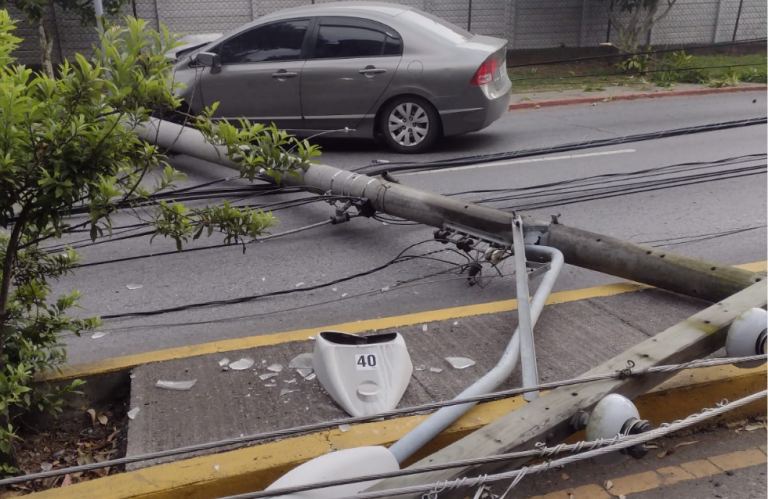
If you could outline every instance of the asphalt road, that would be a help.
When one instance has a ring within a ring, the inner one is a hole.
[[[366,271],[386,263],[414,243],[428,241],[407,251],[415,255],[447,247],[431,241],[433,229],[424,226],[385,224],[371,219],[355,219],[344,225],[322,227],[249,246],[244,255],[240,247],[214,249],[91,266],[80,269],[54,287],[57,292],[78,290],[83,294],[81,315],[103,315],[155,310],[186,304],[230,299],[283,290],[298,292],[236,305],[220,305],[153,316],[107,321],[103,337],[66,337],[71,362],[75,363],[165,348],[506,299],[514,296],[514,278],[491,278],[492,269],[486,269],[483,286],[468,286],[465,278],[445,273],[397,286],[404,281],[455,269],[455,265],[421,258],[394,265],[376,273],[312,291],[302,289]],[[553,182],[576,181],[520,197],[524,192],[462,194],[461,198],[476,201],[496,195],[507,199],[489,202],[490,206],[513,209],[548,219],[551,214],[561,214],[560,222],[633,241],[667,245],[672,250],[732,265],[766,259],[766,198],[765,157],[743,158],[766,153],[766,127],[762,125],[540,157],[541,161],[511,163],[487,168],[404,175],[403,184],[448,194],[467,191],[530,187]],[[757,92],[714,96],[688,97],[519,111],[508,115],[485,131],[444,141],[435,153],[414,158],[395,157],[370,142],[324,142],[323,162],[348,169],[368,164],[374,159],[424,161],[456,156],[532,148],[755,117],[766,116],[766,94]],[[80,248],[86,264],[173,250],[171,241],[139,237]],[[333,209],[323,202],[275,212],[281,222],[275,233],[325,220]],[[186,157],[173,158],[172,163],[189,176],[180,187],[231,176],[233,171]],[[614,282],[614,278],[567,266],[556,285],[555,292]],[[702,163],[663,170],[652,176],[635,174],[642,170],[694,162]],[[582,178],[609,173],[620,174],[611,185]],[[249,199],[251,204],[307,196],[292,194]],[[628,183],[657,181],[642,192],[627,193]],[[117,216],[115,226],[137,223],[130,213]],[[221,243],[216,237],[195,242],[191,248]],[[442,253],[431,256],[460,263],[455,254]],[[503,274],[511,272],[511,262],[500,267]],[[218,185],[247,185],[240,180]],[[711,162],[741,157],[721,164]]]

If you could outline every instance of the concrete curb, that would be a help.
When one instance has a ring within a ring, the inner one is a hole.
[[[726,93],[730,93],[756,91],[766,92],[768,86],[764,85],[757,85],[755,86],[715,88],[696,89],[677,91],[653,92],[648,92],[614,96],[608,95],[594,95],[594,96],[544,101],[530,101],[514,103],[509,105],[508,111],[546,107],[603,102],[607,99],[611,102],[653,98],[692,96]]]
[[[309,460],[335,450],[370,445],[390,445],[428,416],[422,415],[358,425],[344,433],[336,429],[263,444],[218,454],[188,459],[103,478],[71,486],[32,494],[37,499],[65,499],[73,497],[97,497],[101,499],[209,499],[263,489],[286,472]],[[765,367],[745,369],[727,366],[684,371],[647,394],[636,399],[640,413],[655,425],[684,417],[716,404],[726,397],[734,399],[765,389],[767,379]],[[478,405],[434,440],[413,459],[419,459],[444,447],[483,426],[524,405],[522,396]],[[765,401],[759,401],[727,414],[728,421],[766,414]]]
[[[517,300],[511,299],[474,305],[470,305],[410,314],[298,330],[271,334],[253,336],[153,351],[80,364],[64,366],[58,371],[46,372],[39,380],[56,381],[81,377],[86,377],[131,369],[139,365],[254,348],[295,341],[306,341],[309,336],[328,330],[336,330],[354,334],[371,331],[485,314],[490,314],[517,309]],[[611,296],[650,289],[649,286],[627,281],[620,283],[553,293],[549,297],[546,304],[553,305],[592,298]],[[740,267],[755,271],[764,271],[768,262],[756,262]]]

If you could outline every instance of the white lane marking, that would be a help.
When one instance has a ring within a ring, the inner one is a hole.
[[[397,176],[418,175],[440,173],[473,169],[512,165],[573,159],[620,154],[631,153],[637,152],[635,149],[623,149],[625,150],[608,151],[589,153],[570,155],[549,157],[525,159],[495,162],[449,168],[402,173],[397,174]]]

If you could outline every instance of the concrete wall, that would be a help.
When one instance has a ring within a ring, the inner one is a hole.
[[[608,25],[603,3],[599,0],[434,0],[398,0],[403,4],[412,5],[477,33],[508,39],[510,49],[537,49],[563,47],[593,47],[606,40]],[[735,37],[742,40],[766,37],[766,18],[768,11],[766,0],[678,0],[671,13],[654,27],[650,40],[652,44],[702,44],[731,41]],[[201,33],[226,32],[261,16],[284,8],[309,4],[310,0],[162,0],[135,0],[137,14],[155,28],[161,23],[173,32],[194,34]],[[77,52],[89,54],[97,40],[94,27],[82,27],[78,18],[51,7],[44,19],[54,37],[53,60],[59,62]],[[12,17],[20,20],[17,35],[25,39],[17,54],[22,63],[39,64],[37,33],[14,8],[9,8]],[[123,13],[132,14],[132,8],[129,4]],[[315,0],[319,3],[332,0]]]

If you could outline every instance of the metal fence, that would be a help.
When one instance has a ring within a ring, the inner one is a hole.
[[[509,49],[536,49],[562,47],[592,47],[607,41],[617,42],[605,12],[605,3],[599,0],[553,0],[546,2],[538,0],[398,0],[402,4],[412,5],[476,33],[509,39]],[[766,0],[678,0],[669,15],[652,28],[649,43],[655,45],[704,44],[766,37],[766,19],[768,12]],[[207,33],[224,33],[266,14],[285,8],[333,0],[195,0],[135,0],[125,8],[125,15],[136,13],[154,28],[163,23],[171,32],[192,34]],[[89,53],[97,40],[94,27],[82,27],[77,17],[63,12],[59,7],[50,7],[44,21],[54,37],[53,60],[58,63],[77,52]],[[39,62],[37,30],[21,20],[16,34],[24,39],[17,56],[24,64],[35,64]],[[11,7],[10,15],[18,20],[24,18]]]

